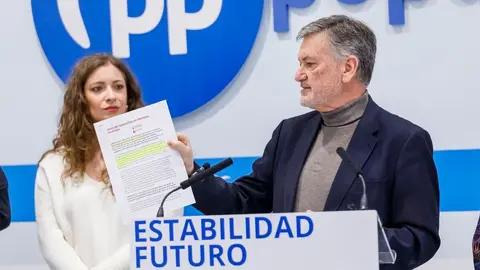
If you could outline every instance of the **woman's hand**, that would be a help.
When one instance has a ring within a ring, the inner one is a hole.
[[[171,148],[179,152],[182,158],[187,171],[189,177],[193,174],[194,170],[194,162],[193,153],[190,142],[188,138],[185,134],[179,133],[177,133],[177,140],[169,141],[168,144]]]

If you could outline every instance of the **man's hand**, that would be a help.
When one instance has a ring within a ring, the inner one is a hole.
[[[168,144],[172,149],[174,149],[179,152],[182,157],[185,166],[189,177],[193,174],[194,170],[194,162],[193,153],[190,142],[188,138],[185,134],[179,133],[177,133],[177,140],[169,141]]]

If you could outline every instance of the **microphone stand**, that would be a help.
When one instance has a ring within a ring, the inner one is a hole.
[[[362,196],[360,202],[360,209],[363,210],[367,210],[368,208],[367,193],[365,180],[364,179],[362,170],[355,165],[353,161],[342,147],[338,147],[336,151],[343,161],[345,161],[350,169],[355,173],[355,177],[357,177],[360,179],[363,189]]]
[[[169,191],[163,198],[157,212],[156,217],[164,217],[164,207],[163,207],[166,200],[170,195],[179,190],[182,189],[182,186],[179,186]],[[210,164],[209,163],[205,163],[205,164],[192,174],[192,177],[198,173],[199,173],[209,168],[210,166]]]
[[[163,206],[165,202],[167,197],[171,195],[173,193],[181,189],[181,186],[179,186],[174,189],[170,190],[163,198],[160,205],[159,209],[158,209],[156,217],[164,217],[164,210]]]
[[[362,196],[360,202],[360,209],[363,210],[367,210],[368,208],[367,195],[366,188],[366,184],[363,176],[362,173],[359,173],[358,176],[360,179],[363,187],[363,191]]]

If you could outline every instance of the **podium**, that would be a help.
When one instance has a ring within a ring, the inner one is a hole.
[[[373,210],[321,212],[239,215],[199,216],[171,218],[138,219],[133,221],[133,230],[131,250],[131,269],[256,269],[270,269],[274,270],[293,269],[345,269],[368,270],[379,269],[379,264],[393,264],[396,259],[396,253],[390,247],[377,212]]]

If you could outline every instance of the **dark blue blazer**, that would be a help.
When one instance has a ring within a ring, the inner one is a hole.
[[[353,160],[364,172],[368,196],[369,208],[377,210],[385,228],[391,246],[397,253],[397,265],[381,266],[381,269],[412,269],[424,263],[433,257],[440,245],[439,230],[439,190],[437,173],[433,158],[433,150],[431,138],[426,131],[410,122],[386,111],[377,105],[370,97],[366,110],[355,131],[347,150]],[[233,184],[216,177],[210,177],[192,186],[196,201],[195,207],[206,215],[246,213],[293,212],[299,177],[306,158],[318,134],[322,122],[321,113],[314,111],[296,117],[284,120],[278,125],[264,151],[263,156],[253,163],[253,173],[236,180]],[[362,194],[362,184],[346,163],[342,162],[336,175],[326,202],[324,211],[352,210],[357,208]]]
[[[8,192],[8,183],[5,175],[2,169],[0,167],[0,231],[6,228],[10,225],[11,219],[11,211]]]

